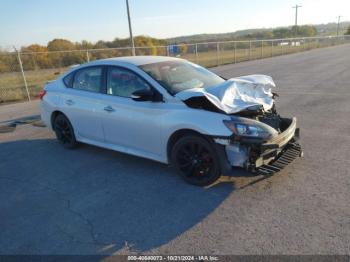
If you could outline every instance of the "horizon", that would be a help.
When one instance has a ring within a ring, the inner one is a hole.
[[[345,0],[334,0],[330,6],[328,0],[321,0],[314,4],[311,0],[302,0],[298,1],[286,0],[281,1],[273,0],[264,1],[264,3],[254,0],[249,4],[223,0],[216,2],[212,0],[196,0],[187,3],[156,0],[141,1],[129,0],[130,4],[134,36],[142,35],[160,39],[164,39],[196,35],[233,33],[238,31],[256,29],[267,29],[294,26],[294,11],[291,7],[297,3],[303,6],[299,11],[299,25],[312,25],[336,23],[336,15],[342,15],[342,24],[350,19],[350,3]],[[64,39],[74,42],[80,42],[84,40],[94,43],[100,40],[111,41],[117,38],[124,39],[129,37],[125,3],[125,0],[100,0],[97,5],[93,0],[88,1],[78,0],[72,3],[67,0],[63,0],[58,3],[49,3],[44,0],[34,0],[30,1],[18,0],[6,0],[0,2],[0,7],[3,14],[0,18],[1,26],[0,31],[0,47],[4,49],[35,44],[45,45],[50,41],[57,38]],[[82,7],[84,11],[77,14],[76,10]],[[243,11],[238,13],[228,9]],[[194,8],[199,12],[193,13]]]
[[[269,28],[254,28],[240,29],[232,32],[212,33],[202,33],[187,35],[183,35],[175,36],[167,38],[157,38],[153,36],[147,35],[136,35],[132,36],[135,38],[138,37],[147,37],[159,40],[166,40],[180,38],[192,37],[202,35],[209,35],[207,36],[214,35],[234,34],[241,31],[258,30],[271,30],[281,28],[290,28],[294,26],[292,25],[290,26],[280,26]],[[0,44],[0,50],[9,51],[13,49],[14,46],[17,49],[28,46],[37,44],[43,46],[47,46],[51,41],[60,39],[69,41],[73,43],[83,43],[81,42],[86,41],[92,44],[97,44],[97,42],[102,41],[107,42],[117,40],[115,39],[124,40],[131,38],[127,36],[123,38],[119,37],[114,37],[113,39],[109,40],[100,39],[93,42],[94,41],[89,41],[85,39],[79,40],[81,41],[73,41],[69,39],[61,38],[54,38],[45,43],[32,43],[27,45],[17,46],[12,45],[7,48],[3,48]],[[307,26],[317,26],[322,25],[337,24],[334,22],[327,22],[329,23],[315,24],[299,24],[298,27]],[[343,21],[339,24],[349,24],[350,20],[348,21]]]

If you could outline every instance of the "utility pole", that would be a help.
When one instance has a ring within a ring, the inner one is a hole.
[[[127,13],[128,17],[129,30],[130,36],[130,42],[132,49],[132,55],[134,56],[136,55],[135,48],[134,40],[132,30],[131,19],[130,15],[129,2],[130,1],[126,0]]]
[[[338,17],[337,31],[337,36],[339,36],[340,24],[340,20],[342,16],[338,16],[337,19]]]
[[[297,5],[296,5],[291,8],[295,8],[296,12],[295,13],[295,35],[297,36],[298,31],[297,26],[298,28],[298,9],[302,7],[303,6]]]

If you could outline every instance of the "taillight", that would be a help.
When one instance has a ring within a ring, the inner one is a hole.
[[[43,98],[46,94],[46,92],[44,89],[40,91],[39,96],[40,100],[43,100]]]

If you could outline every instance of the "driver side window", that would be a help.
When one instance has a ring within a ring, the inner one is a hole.
[[[150,90],[152,88],[145,81],[135,74],[128,70],[116,67],[109,67],[107,74],[107,94],[115,96],[130,98],[135,91],[146,89]]]

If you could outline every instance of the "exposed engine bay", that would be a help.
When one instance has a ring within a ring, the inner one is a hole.
[[[281,117],[277,113],[274,101],[278,95],[272,92],[272,88],[277,87],[270,76],[260,75],[250,75],[231,79],[220,85],[204,89],[198,88],[194,88],[181,92],[176,96],[183,100],[186,105],[192,108],[201,109],[214,112],[228,114],[228,115],[247,118],[255,120],[271,126],[279,132],[283,130]]]
[[[276,112],[275,99],[279,96],[271,90],[276,87],[271,77],[262,75],[252,75],[231,79],[215,87],[189,89],[175,95],[182,100],[189,107],[229,115],[231,118],[227,126],[233,131],[233,136],[228,139],[217,138],[215,142],[225,147],[226,155],[231,166],[243,167],[252,171],[256,171],[259,168],[266,171],[266,169],[276,171],[279,167],[270,166],[269,168],[265,167],[280,157],[288,149],[292,146],[296,146],[293,150],[296,156],[301,156],[302,152],[300,146],[296,143],[299,136],[299,130],[296,126],[296,118],[283,118]],[[249,129],[253,130],[249,135]]]

